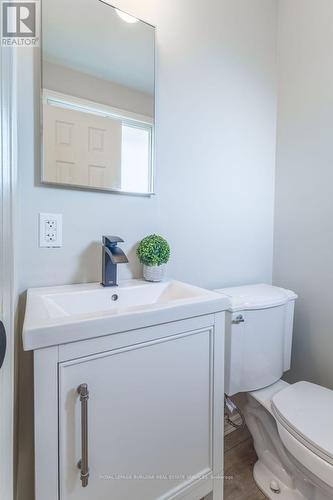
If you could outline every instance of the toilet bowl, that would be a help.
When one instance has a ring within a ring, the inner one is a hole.
[[[254,468],[254,478],[258,486],[268,498],[273,499],[277,496],[283,500],[333,500],[333,462],[329,462],[322,451],[320,438],[326,434],[330,439],[333,433],[327,426],[327,419],[325,415],[325,409],[322,405],[329,399],[333,405],[333,391],[328,391],[329,396],[321,401],[320,406],[316,406],[312,396],[319,402],[322,388],[313,384],[302,383],[289,385],[281,380],[271,386],[247,394],[248,401],[244,411],[246,423],[253,437],[258,460]],[[279,493],[275,493],[271,487],[273,483],[278,485]],[[328,459],[329,443],[327,438],[325,449]],[[301,396],[303,405],[298,404]],[[308,391],[308,396],[304,398],[305,391]],[[305,417],[304,422],[300,422],[301,417]]]
[[[247,403],[244,410],[246,423],[253,437],[258,460],[254,467],[253,475],[258,486],[269,499],[294,500],[333,500],[333,391],[307,382],[300,382],[290,385],[281,380],[282,374],[290,368],[294,306],[297,295],[290,291],[267,285],[251,285],[217,290],[229,297],[231,305],[227,314],[226,327],[225,392],[230,396],[239,392],[247,392]]]

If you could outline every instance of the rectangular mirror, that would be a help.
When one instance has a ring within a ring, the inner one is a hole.
[[[106,191],[148,195],[153,193],[153,178],[155,95],[155,28],[113,7],[105,0],[42,0],[42,183]]]

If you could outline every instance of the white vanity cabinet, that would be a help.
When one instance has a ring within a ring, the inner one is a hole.
[[[197,318],[106,337],[96,341],[90,340],[35,351],[36,500],[150,500],[178,498],[199,499],[213,490],[212,472],[222,475],[223,382],[223,319],[221,314]],[[83,488],[78,465],[82,455],[82,404],[77,390],[82,383],[88,387],[86,438],[88,442],[88,460],[89,472],[88,485]],[[215,500],[222,498],[222,479],[215,479]]]
[[[185,308],[185,318],[96,337],[55,345],[34,347],[36,500],[199,500],[205,497],[215,500],[223,500],[223,425],[224,313],[219,300],[196,307],[200,314],[196,316]],[[27,333],[26,346],[32,339],[28,316],[26,326]],[[35,335],[41,335],[41,329],[35,328]],[[79,323],[71,325],[73,329],[81,327]],[[89,467],[89,477],[85,475],[85,467]],[[77,334],[68,329],[68,336]],[[28,296],[28,302],[34,303],[33,298]],[[45,344],[48,332],[45,328]]]

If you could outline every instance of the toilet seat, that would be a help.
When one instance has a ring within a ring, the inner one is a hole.
[[[272,400],[272,410],[277,422],[279,434],[284,444],[291,454],[303,465],[315,473],[328,484],[333,487],[333,391],[307,382],[299,382],[284,389],[275,395]]]
[[[274,396],[272,400],[272,408],[275,416],[279,423],[287,429],[295,438],[299,440],[312,451],[323,459],[333,465],[333,391],[317,385],[306,382],[299,382],[284,389]]]

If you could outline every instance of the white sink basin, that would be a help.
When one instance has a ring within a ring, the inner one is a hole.
[[[67,290],[56,293],[45,293],[41,297],[50,316],[52,318],[85,314],[93,314],[106,311],[110,314],[118,314],[125,311],[131,311],[145,307],[158,304],[165,304],[177,300],[195,298],[203,295],[202,290],[177,282],[157,283],[153,284],[142,282],[132,282],[129,284],[122,284],[116,288],[105,288],[98,285],[90,285]]]
[[[26,311],[23,332],[23,342],[25,350],[29,350],[91,338],[186,318],[196,315],[213,313],[227,309],[230,304],[228,298],[222,295],[190,285],[176,281],[171,281],[159,283],[150,283],[139,280],[132,280],[121,283],[119,287],[104,288],[99,284],[72,285],[48,288],[28,289]]]

